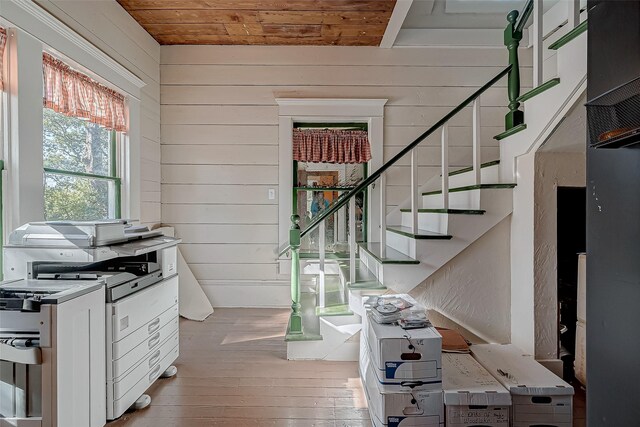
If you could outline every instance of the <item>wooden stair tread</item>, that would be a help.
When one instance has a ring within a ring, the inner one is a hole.
[[[517,98],[517,102],[523,102],[534,97],[539,94],[555,86],[560,83],[560,78],[554,78],[545,82],[525,93]]]
[[[557,50],[568,43],[587,30],[588,25],[588,21],[586,20],[569,32],[550,45],[549,48],[551,50]]]
[[[500,140],[504,139],[526,129],[528,125],[524,124],[520,124],[520,125],[515,126],[512,128],[493,137],[495,138],[493,139]]]
[[[414,259],[388,246],[385,248],[386,253],[384,259],[381,255],[381,248],[380,243],[361,243],[360,247],[373,257],[379,262],[383,264],[418,264],[421,262]]]
[[[517,185],[513,183],[506,183],[502,184],[487,184],[473,185],[460,187],[450,188],[448,192],[458,192],[474,190],[483,189],[509,189],[513,188]],[[425,196],[431,195],[442,194],[442,190],[434,190],[436,191],[423,192],[422,195]]]
[[[325,307],[316,307],[316,316],[332,316],[349,315],[353,314],[349,308],[348,301],[345,301],[345,294],[340,275],[325,275]],[[318,285],[317,290],[320,290]]]
[[[396,233],[410,237],[416,239],[429,240],[427,239],[436,240],[450,240],[453,236],[437,233],[432,231],[420,229],[416,230],[419,232],[413,233],[412,227],[398,226],[387,226],[386,230]]]
[[[449,172],[449,176],[452,176],[468,172],[473,171],[473,167],[467,167],[458,170]],[[500,160],[496,160],[494,161],[486,162],[481,164],[481,168],[484,168],[492,166],[499,165],[500,164]]]
[[[350,267],[348,262],[343,262],[339,263],[340,275],[342,282],[347,285],[350,289],[357,289],[380,290],[386,289],[386,287],[380,283],[374,274],[366,266],[361,260],[356,263],[356,280],[353,284],[349,282],[350,274]]]
[[[484,210],[462,209],[451,209],[423,208],[418,209],[418,213],[438,213],[451,214],[474,215],[482,215],[487,212]],[[411,212],[411,208],[403,208],[400,212]]]

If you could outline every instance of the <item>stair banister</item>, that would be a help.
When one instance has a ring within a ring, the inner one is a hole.
[[[299,254],[301,238],[300,225],[299,227],[300,217],[295,214],[291,216],[292,225],[290,229],[289,244],[291,251],[291,287],[292,311],[289,324],[289,334],[296,335],[303,333],[300,298],[301,298],[299,266],[300,268],[300,256]]]
[[[382,258],[386,258],[386,218],[387,214],[386,209],[386,174],[382,173],[379,178],[380,206],[380,233],[379,237],[380,247],[380,254]]]
[[[290,250],[291,256],[291,290],[292,308],[287,335],[297,336],[303,334],[301,307],[300,300],[301,296],[300,281],[300,247],[301,239],[318,227],[327,219],[349,204],[349,249],[350,283],[356,283],[356,253],[357,249],[356,234],[356,196],[364,191],[379,179],[381,184],[381,242],[384,242],[386,210],[385,201],[385,178],[383,174],[407,154],[412,153],[412,178],[412,197],[418,194],[417,179],[417,168],[418,145],[428,137],[438,130],[442,129],[443,181],[444,186],[443,193],[448,195],[448,149],[447,122],[468,106],[476,101],[478,97],[512,71],[514,65],[510,64],[443,117],[355,187],[337,199],[329,208],[322,211],[311,221],[305,230],[300,229],[300,217],[295,214],[291,216],[291,224],[289,239],[289,245],[279,250],[279,256]],[[413,213],[417,213],[417,203],[413,203]],[[417,221],[414,221],[414,232],[417,233]],[[324,253],[324,245],[319,249]],[[444,207],[448,208],[448,200]],[[320,232],[324,237],[324,229]],[[349,288],[345,288],[345,294]]]
[[[473,165],[474,185],[481,185],[481,109],[480,96],[473,101],[472,127]]]
[[[301,232],[301,238],[308,234],[327,218],[348,203],[350,199],[363,191],[377,180],[381,174],[394,165],[420,143],[439,129],[489,88],[510,72],[512,65],[509,65],[501,71],[484,85],[464,100],[456,107],[404,148],[397,154],[366,178],[359,184],[351,190],[342,196],[327,209],[324,210],[312,220],[306,229]],[[287,252],[285,248],[281,253]]]
[[[410,180],[411,204],[411,217],[412,215],[411,227],[412,233],[417,234],[418,232],[418,220],[419,198],[418,190],[419,186],[418,181],[418,148],[411,149],[410,162],[411,175]]]
[[[449,208],[449,150],[448,129],[448,125],[449,124],[445,123],[442,128],[441,135],[441,160],[442,174],[441,172],[442,180],[442,205],[443,209],[448,210]]]

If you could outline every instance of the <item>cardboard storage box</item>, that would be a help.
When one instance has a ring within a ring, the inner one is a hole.
[[[370,318],[367,321],[366,341],[370,350],[372,363],[377,371],[377,376],[382,384],[395,386],[410,385],[418,385],[423,389],[440,390],[442,386],[441,358],[442,338],[435,328],[431,327],[411,330],[405,330],[396,325],[378,324]]]
[[[416,426],[435,427],[444,427],[444,409],[442,391],[415,390],[411,391],[390,391],[381,387],[376,375],[376,368],[370,363],[360,366],[360,373],[367,401],[373,427],[412,427]],[[368,362],[366,350],[361,352],[361,362]]]
[[[574,388],[537,362],[531,355],[526,354],[513,345],[485,344],[471,346],[472,353],[475,359],[486,369],[506,388],[510,391],[512,399],[511,421],[514,427],[528,427],[542,425],[556,427],[572,426],[572,413]]]
[[[462,354],[442,353],[443,390],[447,427],[468,427],[473,426],[494,427],[509,427],[509,415],[511,407],[511,396],[508,390],[504,387],[491,375],[469,354]]]

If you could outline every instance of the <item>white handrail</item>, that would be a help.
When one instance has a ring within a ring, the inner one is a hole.
[[[442,127],[441,140],[441,147],[442,179],[442,201],[443,209],[449,209],[449,152],[448,129],[448,124],[445,123]]]
[[[380,252],[381,258],[386,258],[386,193],[386,173],[382,173],[379,178],[380,196]]]
[[[481,109],[480,96],[473,101],[473,165],[474,185],[481,185],[481,113]]]
[[[411,181],[410,185],[411,197],[411,208],[412,220],[411,224],[412,233],[417,234],[418,230],[418,211],[419,207],[418,192],[419,187],[418,180],[418,146],[411,151]]]

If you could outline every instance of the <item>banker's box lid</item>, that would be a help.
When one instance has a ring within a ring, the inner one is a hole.
[[[480,345],[472,345],[471,350],[475,359],[486,369],[505,387],[514,395],[548,396],[573,395],[574,391],[573,387],[558,377],[535,360],[532,356],[527,354],[512,344],[484,344]]]
[[[445,405],[450,406],[486,405],[491,406],[511,406],[511,396],[508,390],[503,386],[469,354],[462,354],[442,353],[442,364],[444,399]]]
[[[434,327],[430,327],[406,330],[397,325],[391,324],[380,324],[369,318],[368,320],[369,326],[372,330],[375,337],[378,341],[396,339],[401,340],[405,340],[408,338],[412,340],[429,339],[434,339],[441,340],[441,336]]]

